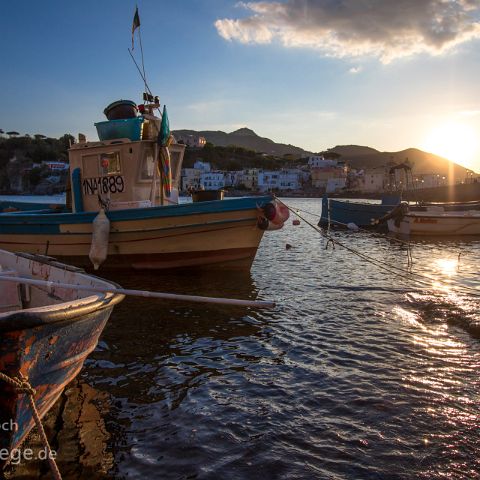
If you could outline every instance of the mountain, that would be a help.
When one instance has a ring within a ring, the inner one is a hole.
[[[435,173],[447,177],[452,177],[456,180],[464,180],[466,176],[466,169],[463,167],[440,156],[417,149],[411,148],[397,152],[381,152],[369,147],[350,145],[344,146],[337,146],[328,150],[330,152],[339,154],[343,160],[347,161],[352,168],[363,169],[377,168],[394,163],[396,164],[405,162],[407,159],[412,167],[414,173],[421,174]]]
[[[281,156],[288,154],[292,154],[296,156],[305,156],[310,153],[301,148],[290,145],[275,142],[267,138],[258,136],[253,130],[246,128],[241,128],[228,134],[222,131],[205,131],[183,130],[177,130],[172,132],[174,136],[186,136],[191,135],[198,136],[202,136],[209,142],[216,146],[222,146],[224,147],[233,145],[268,154],[270,155]]]
[[[466,169],[459,165],[444,158],[415,148],[411,148],[396,152],[381,152],[371,147],[355,145],[339,145],[321,153],[336,153],[353,168],[359,169],[369,169],[382,167],[394,163],[404,163],[407,159],[412,166],[414,174],[426,174],[433,173],[448,177],[455,181],[464,180],[466,176]],[[177,130],[172,132],[175,136],[203,136],[209,142],[216,146],[237,146],[276,156],[291,154],[298,157],[306,157],[312,153],[299,147],[275,142],[270,139],[258,135],[252,130],[245,127],[229,133],[218,131]]]

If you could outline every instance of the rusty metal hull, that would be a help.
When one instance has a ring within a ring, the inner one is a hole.
[[[35,391],[35,403],[41,418],[45,415],[61,394],[65,386],[80,372],[85,360],[95,347],[115,304],[123,299],[123,295],[113,293],[109,294],[93,295],[62,302],[58,291],[52,298],[52,304],[41,307],[19,310],[0,314],[0,371],[10,377],[25,376]],[[27,394],[17,392],[9,383],[0,380],[0,449],[12,450],[19,447],[26,436],[33,427],[34,422],[31,408]],[[93,284],[115,286],[110,283],[84,273],[77,273],[78,284],[89,282]],[[59,279],[58,268],[51,267],[49,271]],[[24,262],[37,263],[27,259],[20,259]]]

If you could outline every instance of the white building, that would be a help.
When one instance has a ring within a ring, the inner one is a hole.
[[[387,179],[384,171],[366,170],[360,177],[359,190],[365,193],[371,193],[380,192],[384,191]]]
[[[280,171],[280,177],[279,182],[280,180],[279,190],[296,190],[300,189],[302,184],[301,179],[301,172],[297,169],[286,169]]]
[[[326,189],[326,194],[338,192],[339,191],[346,187],[346,177],[337,177],[335,178],[330,178],[327,180]]]
[[[225,187],[225,179],[224,172],[218,171],[210,171],[208,172],[202,172],[200,175],[200,186],[207,190],[217,190]]]
[[[206,143],[206,139],[205,138],[201,136],[184,134],[180,134],[176,133],[175,138],[178,143],[182,143],[190,147],[197,148],[202,148],[204,147]]]
[[[228,172],[224,172],[224,175],[225,187],[235,187],[241,184],[242,183],[243,173],[242,171],[226,171]]]
[[[297,169],[284,169],[279,171],[259,171],[258,176],[258,190],[262,191],[279,190],[296,190],[302,187],[302,172]]]
[[[279,189],[280,181],[280,171],[260,171],[258,174],[258,189],[261,191],[270,191]]]
[[[181,172],[181,190],[186,192],[189,188],[198,189],[200,188],[200,176],[202,172],[201,170],[194,168],[183,168]]]
[[[317,168],[334,167],[338,165],[338,161],[336,160],[330,159],[326,159],[322,156],[309,156],[308,159],[308,166],[311,168]]]
[[[194,164],[194,168],[202,171],[203,172],[210,172],[211,170],[211,166],[209,162],[204,162],[201,160],[197,160]]]

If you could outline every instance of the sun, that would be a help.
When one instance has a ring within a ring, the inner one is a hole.
[[[480,153],[479,144],[475,131],[470,125],[456,122],[449,122],[441,125],[430,131],[422,145],[422,149],[446,158],[467,168],[473,169],[476,171],[480,170]]]

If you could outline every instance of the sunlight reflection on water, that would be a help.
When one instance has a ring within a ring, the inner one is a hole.
[[[381,270],[339,248],[325,250],[325,241],[305,223],[265,234],[251,273],[170,273],[114,277],[122,286],[203,295],[274,299],[279,305],[271,311],[127,299],[114,312],[102,338],[104,347],[96,350],[87,363],[84,379],[111,396],[111,409],[106,419],[115,455],[115,478],[184,478],[256,480],[269,478],[408,479],[472,478],[480,472],[478,432],[480,413],[480,359],[479,300],[467,293],[453,291],[456,285],[478,286],[478,259],[480,243],[477,239],[413,241],[414,271],[433,277],[439,284],[432,289]],[[339,231],[334,235],[351,247],[406,269],[405,248],[363,232]],[[319,199],[288,199],[286,203],[319,214]],[[459,266],[456,261],[459,250],[463,252]]]

